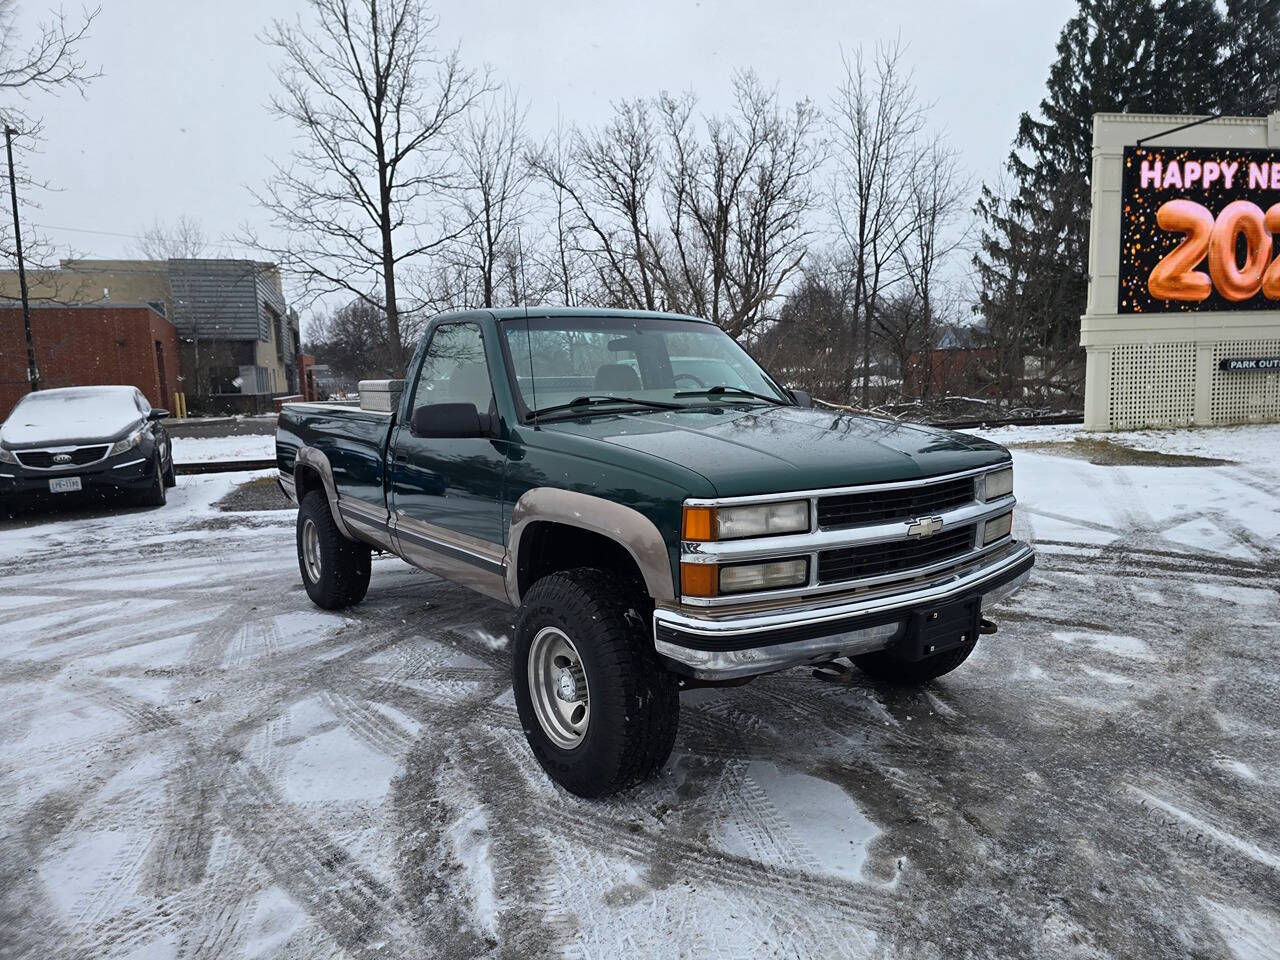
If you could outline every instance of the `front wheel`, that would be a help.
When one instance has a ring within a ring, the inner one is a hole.
[[[137,495],[137,501],[140,505],[150,507],[160,507],[165,505],[167,501],[167,487],[162,466],[160,455],[157,451],[152,466],[153,477],[148,486]]]
[[[678,722],[679,702],[677,683],[658,660],[639,610],[645,608],[631,588],[619,583],[615,574],[602,570],[582,568],[550,575],[536,582],[526,594],[517,618],[513,651],[513,688],[519,717],[532,751],[545,772],[570,792],[588,798],[606,796],[648,778],[661,769],[673,747]]]
[[[313,602],[324,609],[339,609],[359,603],[366,595],[371,575],[371,549],[367,545],[347,539],[338,529],[332,517],[327,499],[322,490],[312,490],[303,498],[298,511],[296,535],[299,564],[305,589]]]

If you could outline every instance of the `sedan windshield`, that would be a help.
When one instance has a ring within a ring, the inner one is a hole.
[[[533,412],[587,411],[606,412],[626,405],[653,408],[737,404],[790,403],[790,399],[732,338],[715,325],[696,321],[646,317],[543,317],[505,321],[502,327],[524,407]]]

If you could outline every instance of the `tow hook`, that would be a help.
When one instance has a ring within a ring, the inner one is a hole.
[[[984,635],[995,634],[998,630],[998,624],[984,617],[980,619],[979,630],[979,634]]]

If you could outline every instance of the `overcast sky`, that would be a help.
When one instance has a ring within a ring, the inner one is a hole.
[[[1039,103],[1060,28],[1076,7],[1074,0],[739,0],[649,0],[624,4],[584,0],[475,0],[436,4],[442,44],[460,43],[465,60],[491,66],[497,79],[514,85],[530,103],[529,131],[538,137],[557,122],[594,123],[607,117],[612,99],[692,89],[709,110],[725,106],[732,70],[750,66],[791,100],[807,95],[823,105],[840,80],[840,49],[903,38],[922,99],[933,102],[932,122],[951,136],[972,176],[991,179],[1007,154],[1019,112]],[[269,18],[296,16],[303,0],[107,0],[83,53],[105,73],[82,98],[39,99],[30,106],[46,120],[44,152],[34,163],[61,191],[44,195],[32,217],[57,244],[96,258],[127,255],[134,235],[156,219],[190,213],[216,238],[232,234],[241,223],[259,218],[244,187],[261,183],[269,171],[268,158],[288,152],[292,132],[268,115],[265,105],[274,85],[272,52],[257,39]],[[45,13],[48,0],[20,0],[20,26]]]

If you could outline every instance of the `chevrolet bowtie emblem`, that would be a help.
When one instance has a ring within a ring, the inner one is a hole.
[[[929,538],[942,530],[945,521],[940,517],[935,516],[916,519],[908,522],[907,536],[919,538]]]

